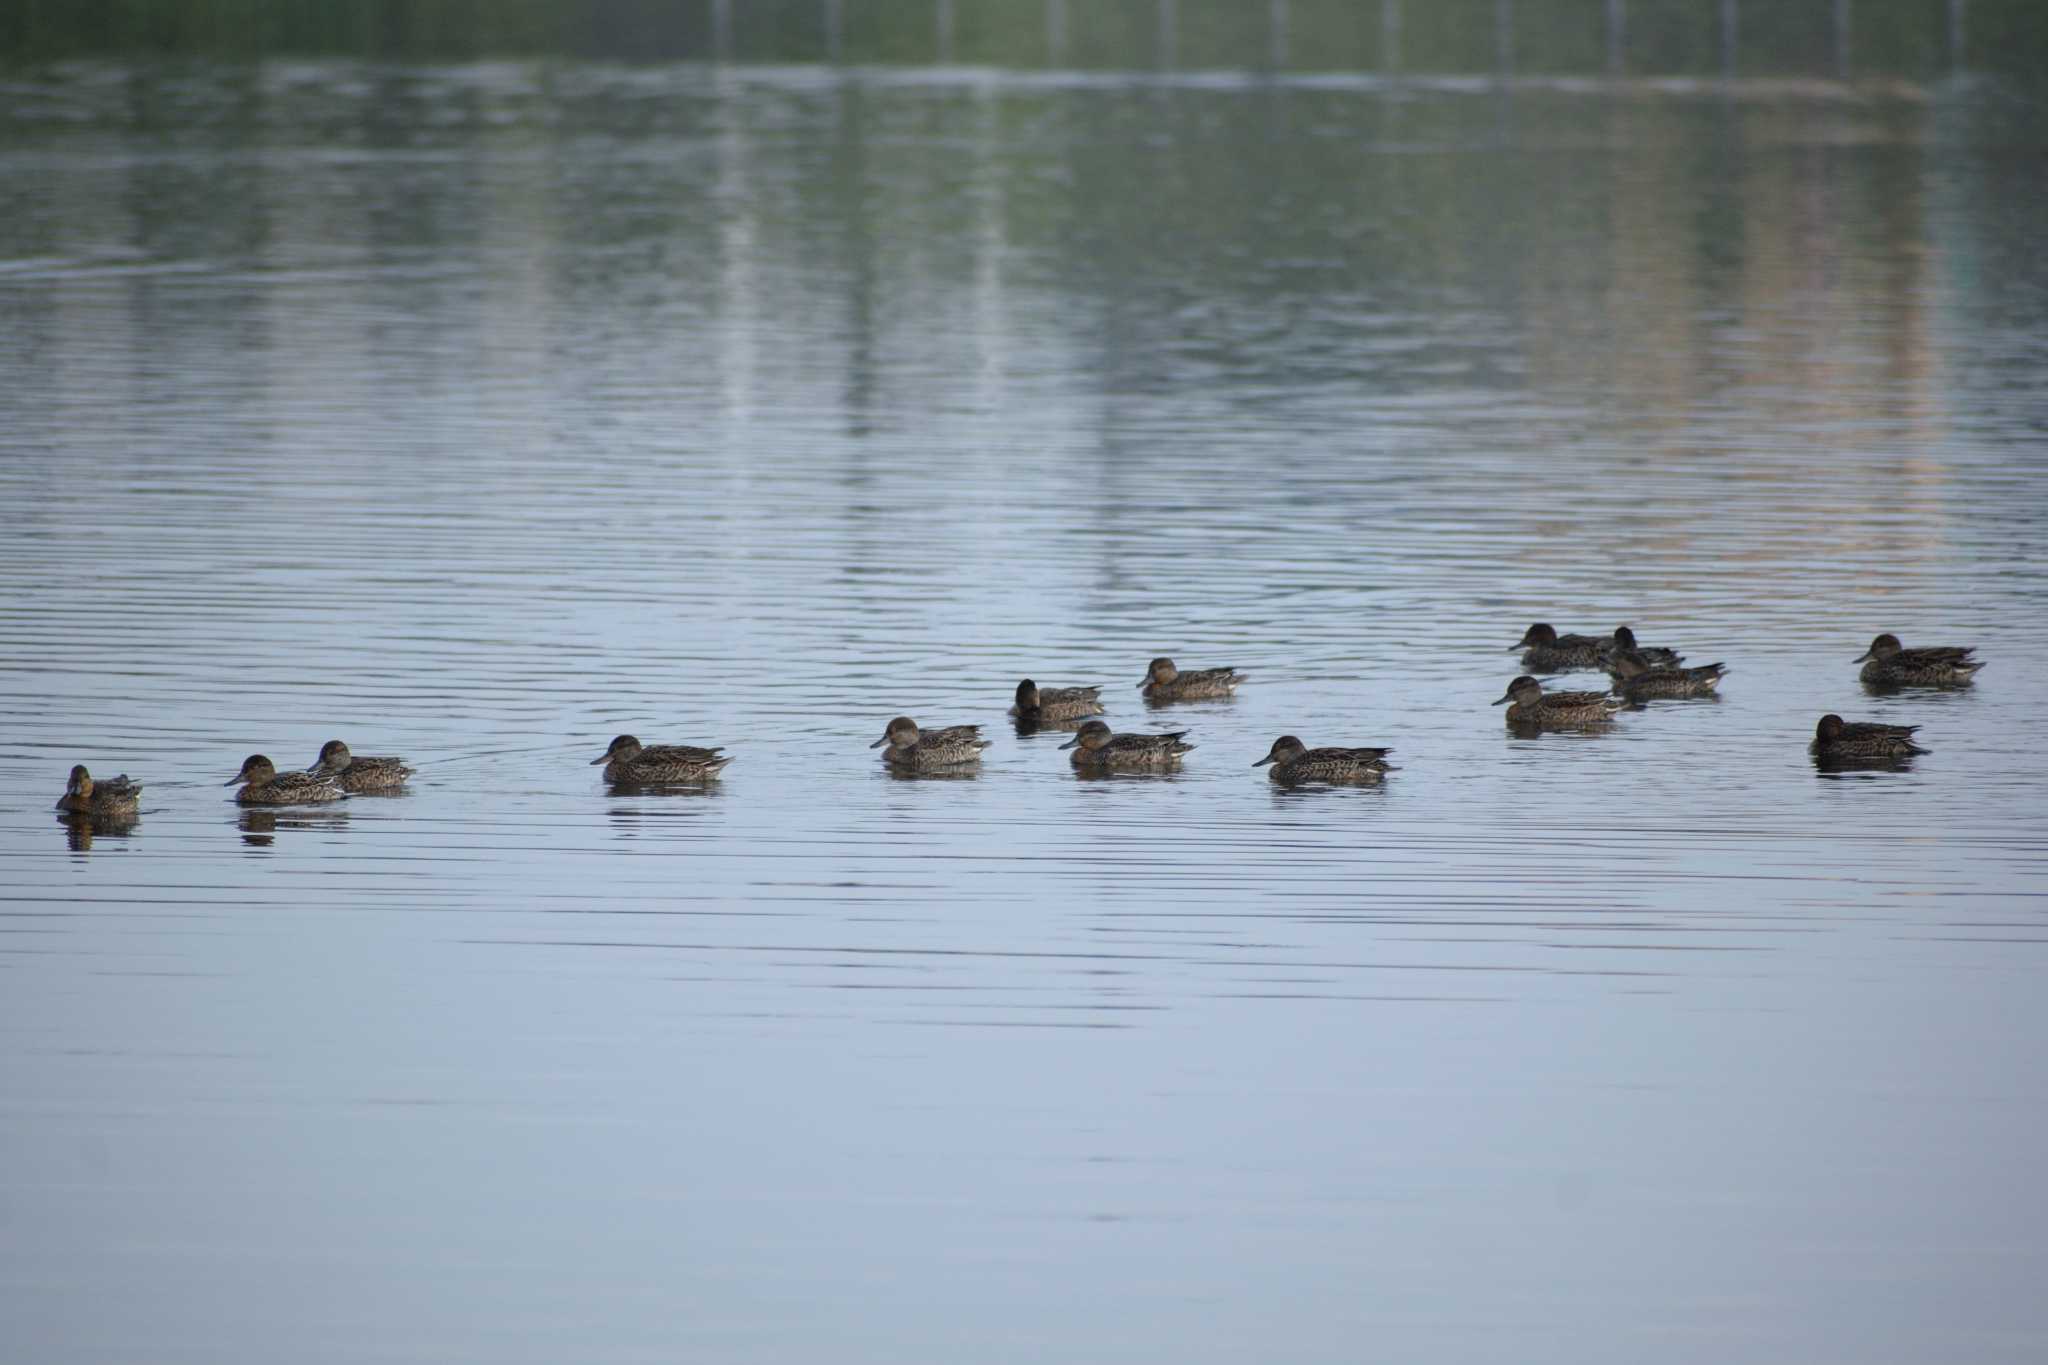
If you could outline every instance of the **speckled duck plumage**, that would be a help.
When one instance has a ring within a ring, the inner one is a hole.
[[[64,795],[56,803],[56,809],[70,814],[95,816],[108,819],[131,817],[137,813],[142,787],[124,774],[109,779],[95,780],[84,765],[80,764],[71,770]]]
[[[1920,727],[1916,725],[1897,725],[1874,722],[1852,722],[1832,713],[1820,718],[1809,751],[1824,761],[1897,761],[1930,752],[1914,742],[1912,737]]]
[[[1300,738],[1286,734],[1275,740],[1266,756],[1255,763],[1253,767],[1271,765],[1269,776],[1273,781],[1290,785],[1306,782],[1365,783],[1382,781],[1386,773],[1394,770],[1385,760],[1391,749],[1382,747],[1328,747],[1308,748]]]
[[[1071,762],[1077,767],[1106,771],[1164,769],[1177,766],[1182,756],[1196,747],[1186,741],[1187,731],[1155,733],[1115,733],[1102,721],[1092,720],[1083,725],[1075,737],[1060,748],[1074,751]]]
[[[592,761],[591,766],[604,764],[604,780],[619,785],[654,784],[703,781],[716,778],[735,756],[723,754],[722,748],[681,745],[644,746],[631,734],[623,734],[614,738],[603,755]]]
[[[1634,654],[1652,668],[1676,668],[1682,664],[1684,656],[1676,650],[1666,647],[1640,645],[1630,627],[1623,625],[1616,628],[1608,640],[1603,656],[1603,665],[1610,674],[1615,674],[1615,661],[1624,654]]]
[[[1079,686],[1055,688],[1041,688],[1028,677],[1018,684],[1010,714],[1020,726],[1054,725],[1103,714],[1105,709],[1099,699],[1100,686]]]
[[[1637,651],[1620,651],[1613,657],[1611,670],[1616,678],[1614,691],[1632,703],[1656,699],[1690,699],[1715,696],[1719,682],[1728,670],[1719,662],[1697,667],[1655,666]]]
[[[1912,686],[1951,687],[1969,684],[1986,661],[1973,659],[1974,647],[1940,646],[1905,648],[1894,634],[1886,633],[1876,637],[1867,651],[1852,662],[1864,663],[1859,677],[1864,684],[1880,688]]]
[[[323,804],[346,799],[347,795],[329,778],[302,771],[278,771],[265,755],[255,754],[247,758],[236,776],[223,785],[242,785],[235,799],[239,804],[268,806]]]
[[[392,756],[355,756],[343,741],[334,738],[324,744],[315,763],[306,769],[308,773],[329,778],[345,791],[358,792],[391,790],[403,786],[414,771],[403,759]]]
[[[889,722],[882,737],[868,747],[885,749],[883,759],[894,769],[904,772],[929,772],[960,768],[975,765],[992,742],[981,738],[979,725],[959,725],[923,730],[911,717],[899,716]]]
[[[1230,697],[1246,676],[1234,667],[1215,667],[1197,670],[1180,670],[1171,658],[1161,656],[1150,661],[1144,679],[1137,685],[1148,701],[1163,702]]]
[[[1506,715],[1507,725],[1518,728],[1551,729],[1582,728],[1607,722],[1623,704],[1621,700],[1605,693],[1589,692],[1567,692],[1545,693],[1536,677],[1524,675],[1513,680],[1504,695],[1492,704],[1510,703]]]

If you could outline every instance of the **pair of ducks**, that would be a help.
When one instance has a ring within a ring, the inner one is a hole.
[[[342,800],[357,792],[390,792],[402,787],[414,770],[397,756],[354,756],[343,741],[336,739],[324,744],[315,763],[304,770],[277,771],[271,759],[259,753],[248,756],[237,775],[223,785],[242,785],[235,799],[239,804],[264,806],[322,804]]]
[[[1974,659],[1975,647],[1948,646],[1904,647],[1896,635],[1884,633],[1874,638],[1870,647],[1853,662],[1862,663],[1859,680],[1872,690],[1893,690],[1905,687],[1953,688],[1969,685],[1986,661]],[[1832,712],[1820,718],[1809,749],[1823,765],[1897,764],[1931,751],[1913,741],[1919,726],[1847,721]]]

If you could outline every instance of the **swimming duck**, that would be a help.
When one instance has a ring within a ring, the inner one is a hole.
[[[383,757],[353,756],[343,741],[334,738],[323,745],[315,764],[308,767],[306,772],[331,778],[345,791],[356,792],[387,790],[402,786],[414,770],[400,758],[387,756]]]
[[[301,771],[278,772],[266,756],[255,754],[246,759],[238,774],[223,785],[243,784],[236,797],[237,803],[249,805],[291,805],[327,803],[347,798],[346,794],[328,778]]]
[[[1018,684],[1015,694],[1015,703],[1009,713],[1022,726],[1050,724],[1104,714],[1104,708],[1098,699],[1100,688],[1095,686],[1042,689],[1028,677]]]
[[[1076,766],[1108,771],[1174,767],[1182,756],[1196,747],[1185,740],[1188,731],[1157,733],[1113,733],[1107,723],[1092,719],[1083,725],[1072,741],[1059,747],[1063,750],[1075,750],[1071,761]]]
[[[1683,655],[1667,647],[1640,646],[1630,626],[1623,625],[1616,628],[1608,641],[1606,668],[1610,673],[1614,672],[1613,659],[1621,654],[1633,652],[1640,655],[1645,663],[1654,668],[1679,666],[1683,660]]]
[[[108,818],[131,817],[137,813],[139,796],[142,787],[124,775],[96,782],[84,765],[75,765],[70,773],[65,793],[56,803],[55,808],[60,811]]]
[[[1912,736],[1920,727],[1867,722],[1848,722],[1838,715],[1830,713],[1820,718],[1809,750],[1822,760],[1843,761],[1870,760],[1887,761],[1903,759],[1930,752],[1913,742]]]
[[[1861,682],[1874,687],[1927,686],[1958,686],[1968,684],[1985,662],[1973,659],[1974,647],[1944,646],[1905,648],[1894,634],[1886,633],[1877,636],[1865,653],[1852,662],[1864,663],[1860,676]]]
[[[631,734],[623,734],[614,738],[603,755],[591,761],[591,766],[605,765],[604,780],[620,785],[649,784],[702,781],[716,778],[734,757],[722,753],[722,746],[709,748],[679,745],[644,746]]]
[[[1304,782],[1377,782],[1394,769],[1384,761],[1391,748],[1306,747],[1303,741],[1293,735],[1284,735],[1274,741],[1268,754],[1251,766],[1273,765],[1269,776],[1273,781],[1288,784]]]
[[[1235,667],[1218,667],[1185,672],[1178,670],[1172,659],[1162,656],[1151,661],[1144,679],[1137,686],[1150,701],[1163,702],[1210,698],[1230,697],[1245,677]]]
[[[1617,680],[1613,690],[1631,702],[1640,702],[1652,699],[1683,699],[1715,696],[1718,684],[1727,671],[1721,662],[1691,668],[1652,665],[1640,652],[1621,650],[1610,659],[1610,670]]]
[[[1522,666],[1535,672],[1554,673],[1595,670],[1601,667],[1604,658],[1613,645],[1612,638],[1574,634],[1561,635],[1548,623],[1531,624],[1520,642],[1510,649],[1523,651]]]
[[[1577,728],[1606,722],[1623,704],[1620,699],[1598,692],[1562,692],[1546,694],[1537,678],[1524,675],[1513,680],[1504,696],[1491,704],[1496,705],[1512,702],[1506,714],[1508,726],[1543,729]]]
[[[983,750],[991,746],[991,741],[979,738],[979,725],[959,725],[923,731],[910,717],[900,716],[889,721],[882,738],[870,745],[870,749],[888,746],[882,758],[893,767],[908,771],[934,771],[979,763]]]

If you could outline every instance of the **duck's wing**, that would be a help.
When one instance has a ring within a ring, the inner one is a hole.
[[[670,762],[697,764],[707,764],[715,761],[722,755],[722,746],[708,747],[681,745],[658,745],[643,748],[629,766],[649,765]]]
[[[968,743],[979,739],[981,727],[977,724],[948,726],[932,729],[919,729],[919,744],[937,746]]]
[[[1040,708],[1086,703],[1098,701],[1101,689],[1098,685],[1040,689]]]
[[[1128,753],[1143,753],[1170,750],[1183,742],[1189,731],[1175,732],[1135,733],[1114,734],[1105,748]]]
[[[1896,663],[1906,667],[1928,667],[1973,665],[1979,663],[1970,657],[1975,653],[1974,647],[1934,646],[1902,649],[1896,657]]]
[[[1592,706],[1611,703],[1615,700],[1608,692],[1574,691],[1572,692],[1545,692],[1541,698],[1544,703],[1560,707],[1573,707]]]
[[[117,798],[137,796],[142,790],[142,784],[135,782],[127,774],[121,774],[111,778],[94,780],[95,793]]]
[[[1874,722],[1844,722],[1840,738],[1845,741],[1867,741],[1883,739],[1907,740],[1921,727],[1917,725],[1896,725]]]
[[[1303,761],[1312,763],[1321,762],[1343,765],[1384,765],[1385,759],[1393,750],[1389,747],[1323,747],[1307,751]]]

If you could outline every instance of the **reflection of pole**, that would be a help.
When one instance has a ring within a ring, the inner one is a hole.
[[[1045,21],[1048,64],[1057,66],[1064,63],[1066,55],[1067,34],[1065,0],[1046,0]]]
[[[1496,44],[1496,65],[1500,75],[1511,75],[1513,64],[1513,21],[1512,12],[1513,0],[1496,0],[1495,9]]]
[[[824,15],[825,37],[828,59],[836,63],[842,59],[843,0],[824,0]]]
[[[1610,74],[1620,75],[1624,65],[1625,33],[1625,0],[1606,0],[1607,67]]]
[[[1835,0],[1833,15],[1836,72],[1838,77],[1845,78],[1849,75],[1851,42],[1851,0]]]
[[[1269,63],[1274,70],[1282,70],[1287,66],[1289,41],[1287,0],[1269,0]]]
[[[1177,31],[1176,0],[1158,0],[1157,13],[1157,57],[1159,66],[1163,69],[1171,69],[1176,65]]]
[[[712,26],[714,58],[722,63],[732,60],[732,23],[731,0],[712,0]]]
[[[1967,0],[1948,0],[1948,40],[1950,64],[1953,69],[1961,71],[1965,64],[1965,12]]]
[[[1400,0],[1382,0],[1382,67],[1389,72],[1398,70],[1401,63],[1400,43],[1401,31]]]
[[[943,64],[950,63],[952,59],[954,24],[953,0],[936,0],[935,28],[936,34],[937,60]]]
[[[1738,0],[1721,0],[1720,17],[1723,73],[1732,77],[1736,71],[1739,29]]]

